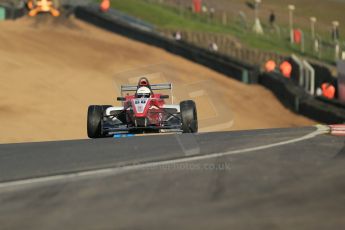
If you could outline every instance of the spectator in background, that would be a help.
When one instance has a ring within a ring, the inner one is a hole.
[[[202,8],[202,12],[203,14],[207,14],[208,13],[208,9],[206,5],[203,5]]]
[[[218,51],[218,47],[216,43],[215,42],[211,42],[209,45],[209,50],[213,52],[217,52]]]
[[[339,41],[339,28],[338,26],[334,26],[333,25],[331,34],[332,40],[336,42],[337,41]]]
[[[174,35],[175,40],[178,41],[182,40],[182,36],[180,32],[181,31],[177,31]]]
[[[272,10],[269,16],[269,23],[272,28],[275,26],[276,17],[274,11]]]
[[[316,92],[316,96],[322,96],[323,94],[322,89],[319,87],[317,87]]]
[[[215,13],[215,8],[211,7],[213,8],[210,8],[210,17],[213,21]]]

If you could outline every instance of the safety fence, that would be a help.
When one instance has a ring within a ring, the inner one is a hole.
[[[331,37],[316,33],[312,34],[310,30],[300,31],[300,41],[297,43],[290,43],[291,29],[283,25],[279,25],[277,24],[271,25],[267,23],[261,23],[264,33],[259,36],[253,32],[253,19],[248,16],[242,11],[236,11],[212,10],[212,8],[208,8],[207,11],[201,13],[196,16],[192,14],[192,6],[191,1],[173,0],[143,0],[149,3],[168,7],[180,12],[180,17],[193,20],[199,20],[205,23],[216,24],[234,28],[242,33],[245,33],[253,39],[257,39],[264,38],[268,43],[277,44],[282,47],[288,52],[297,54],[334,64],[337,59],[345,58],[345,41],[341,40],[332,40]],[[224,52],[228,52],[225,46]],[[254,59],[257,64],[259,60]],[[242,51],[246,53],[250,51]],[[251,51],[255,53],[259,51]],[[226,36],[223,33],[222,36]]]
[[[278,63],[281,63],[285,58],[285,56],[277,53],[277,52],[258,50],[260,49],[253,49],[245,47],[236,39],[232,36],[228,36],[223,34],[189,31],[179,30],[177,31],[181,34],[181,39],[189,43],[208,49],[211,43],[215,43],[218,48],[218,52],[225,55],[241,60],[249,64],[256,65],[263,67],[264,63],[270,60],[274,60]],[[164,30],[160,29],[161,33],[165,36],[175,40],[174,35],[176,34],[177,30]]]

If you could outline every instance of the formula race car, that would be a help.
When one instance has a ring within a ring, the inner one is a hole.
[[[47,12],[51,14],[52,16],[57,17],[60,15],[60,11],[58,10],[60,3],[59,5],[59,0],[28,0],[27,5],[29,9],[29,16],[33,17],[42,12]]]
[[[169,105],[164,102],[169,98],[169,95],[158,94],[153,92],[155,90],[169,90],[172,96],[172,83],[160,84],[150,84],[147,78],[140,78],[137,85],[125,85],[121,86],[121,96],[116,99],[122,102],[122,107],[115,107],[108,105],[92,105],[88,107],[87,124],[87,133],[90,138],[98,138],[112,136],[117,134],[130,133],[128,134],[145,133],[173,132],[196,133],[198,129],[197,111],[195,102],[191,100],[182,101],[179,105]],[[135,92],[133,96],[128,94],[123,97],[124,92]]]

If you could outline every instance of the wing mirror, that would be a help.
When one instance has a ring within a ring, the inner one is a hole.
[[[122,101],[122,102],[126,101],[126,98],[124,97],[117,97],[117,101]]]
[[[160,95],[160,99],[169,99],[169,95]]]

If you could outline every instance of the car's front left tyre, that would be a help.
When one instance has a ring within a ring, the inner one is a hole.
[[[197,111],[195,102],[191,100],[186,100],[188,101],[182,101],[180,104],[180,108],[182,128],[183,133],[197,133],[198,131],[198,126]]]

